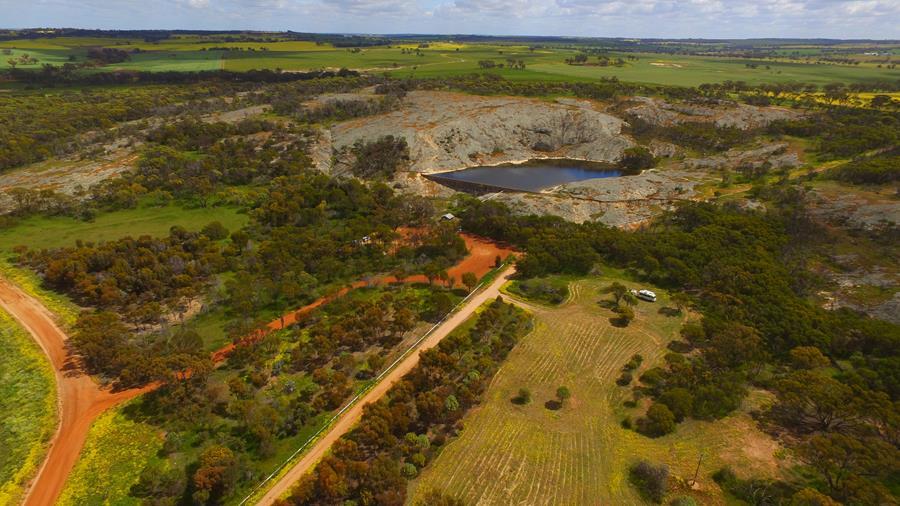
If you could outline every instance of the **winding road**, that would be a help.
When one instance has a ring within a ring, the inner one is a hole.
[[[70,355],[66,344],[68,337],[55,323],[52,314],[38,301],[4,279],[0,277],[0,306],[22,325],[40,345],[54,369],[57,388],[59,423],[46,458],[30,486],[24,502],[26,506],[47,506],[55,503],[82,448],[89,428],[94,419],[110,407],[141,394],[148,389],[133,389],[116,392],[100,387],[80,367],[76,359]]]
[[[272,504],[289,491],[292,485],[313,468],[316,463],[324,456],[333,443],[350,430],[361,418],[364,406],[380,399],[389,389],[418,364],[420,352],[434,347],[453,330],[475,312],[483,303],[500,295],[500,288],[515,272],[514,265],[509,265],[485,288],[468,299],[462,308],[432,330],[416,349],[412,351],[359,400],[343,413],[333,426],[310,448],[296,464],[273,485],[257,504],[267,506]]]

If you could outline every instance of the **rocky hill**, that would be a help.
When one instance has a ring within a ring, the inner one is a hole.
[[[401,109],[386,114],[340,123],[325,131],[314,154],[320,169],[327,171],[338,170],[348,161],[347,149],[359,140],[370,141],[386,135],[403,136],[410,146],[411,170],[421,174],[545,157],[559,157],[609,162],[617,160],[633,141],[621,133],[623,121],[611,115],[595,110],[590,102],[570,100],[550,101],[512,97],[486,97],[444,92],[417,91],[408,94]]]

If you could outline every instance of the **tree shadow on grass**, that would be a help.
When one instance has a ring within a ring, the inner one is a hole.
[[[668,306],[664,306],[659,308],[658,313],[668,317],[672,317],[679,316],[682,312],[676,308],[666,307]]]
[[[610,324],[616,327],[621,328],[625,328],[630,324],[630,320],[617,316],[615,317],[610,317],[609,320]]]
[[[617,307],[617,303],[615,301],[606,299],[601,299],[596,303],[600,306],[606,309],[613,310]]]

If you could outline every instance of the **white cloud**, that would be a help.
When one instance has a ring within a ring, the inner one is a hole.
[[[692,37],[725,38],[763,37],[900,38],[900,0],[158,0],[150,2],[138,0],[0,0],[0,12],[13,13],[4,18],[4,25],[21,27],[38,26],[75,26],[93,28],[171,28],[284,30],[328,32],[407,33],[459,33],[644,37]]]

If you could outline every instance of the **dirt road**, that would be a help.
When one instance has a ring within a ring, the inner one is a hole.
[[[511,264],[486,288],[469,299],[463,307],[440,325],[420,344],[419,348],[405,358],[359,401],[346,411],[330,430],[310,448],[304,456],[269,490],[257,504],[267,506],[288,492],[291,486],[314,467],[336,440],[349,431],[360,419],[365,405],[375,402],[385,394],[392,386],[417,365],[420,352],[434,347],[453,330],[473,314],[475,310],[485,302],[500,295],[500,288],[516,270]]]
[[[49,359],[55,371],[58,400],[59,424],[52,440],[49,452],[37,475],[30,485],[24,505],[46,506],[54,504],[62,490],[68,476],[78,457],[91,424],[97,416],[110,407],[141,394],[144,390],[135,389],[116,392],[100,388],[78,365],[69,355],[66,344],[67,337],[54,322],[51,313],[36,300],[0,277],[0,306],[17,320],[37,341]]]
[[[504,260],[515,251],[510,248],[501,246],[494,242],[472,235],[464,233],[460,235],[464,240],[469,253],[457,264],[448,269],[448,275],[455,281],[455,286],[460,287],[463,274],[470,272],[476,275],[479,279],[495,268],[496,257]],[[284,314],[279,318],[270,322],[258,332],[243,339],[241,344],[249,344],[260,340],[267,332],[283,329],[301,320],[317,308],[345,295],[351,291],[365,286],[400,282],[407,283],[428,283],[426,276],[420,274],[407,277],[401,280],[393,276],[385,276],[364,281],[357,281],[331,294],[324,296],[305,306]],[[217,363],[223,362],[234,350],[238,344],[230,343],[213,353],[213,361]]]
[[[37,341],[48,357],[55,371],[60,421],[46,458],[31,485],[24,504],[41,506],[52,505],[59,496],[83,446],[92,422],[105,410],[158,387],[154,385],[117,392],[102,388],[80,369],[79,364],[69,354],[66,342],[68,338],[53,320],[52,314],[37,301],[6,280],[0,278],[0,305],[16,319]],[[496,257],[505,258],[513,251],[474,236],[462,234],[470,253],[458,264],[450,269],[449,273],[459,283],[464,272],[472,272],[481,277],[492,269]],[[367,282],[359,281],[267,324],[268,330],[277,330],[294,323],[318,307],[344,295],[353,289],[366,286]],[[213,361],[222,362],[233,351],[235,344],[229,344],[212,354]],[[403,282],[426,282],[426,277],[419,275],[404,279]],[[395,278],[389,276],[368,281],[376,283],[397,282]],[[250,343],[265,334],[263,332],[246,340]]]

